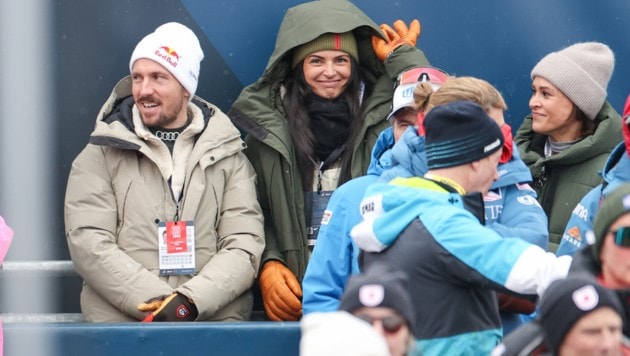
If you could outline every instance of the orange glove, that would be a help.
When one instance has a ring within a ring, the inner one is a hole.
[[[270,319],[276,321],[295,321],[299,320],[302,314],[302,308],[301,304],[302,292],[300,285],[293,273],[282,263],[278,261],[272,260],[265,263],[262,268],[259,279],[264,307],[267,314]]]
[[[403,44],[407,44],[414,47],[416,44],[421,31],[421,27],[420,22],[415,18],[410,24],[409,29],[407,26],[401,19],[394,22],[394,30],[388,24],[382,24],[380,27],[388,41],[386,41],[379,37],[373,36],[372,39],[372,46],[378,58],[383,61],[397,48]]]

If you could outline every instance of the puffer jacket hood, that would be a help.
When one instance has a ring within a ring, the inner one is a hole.
[[[392,155],[391,151],[394,144],[393,127],[388,127],[380,133],[372,151],[372,157],[367,172],[368,175],[380,176],[382,173],[390,168],[392,164]]]
[[[217,161],[241,151],[245,148],[245,143],[241,140],[239,131],[229,121],[225,115],[214,115],[221,110],[197,96],[187,105],[192,117],[191,122],[181,134],[184,139],[182,144],[171,153],[166,146],[141,123],[131,90],[131,77],[127,76],[119,81],[106,102],[97,116],[96,126],[90,137],[91,144],[139,151],[156,164],[165,180],[170,180],[174,196],[178,197],[184,185],[185,177],[190,174],[186,167],[187,160],[197,161],[210,152],[213,160]],[[216,128],[212,130],[205,130],[211,119]]]
[[[382,173],[377,181],[386,183],[397,177],[410,177],[415,176],[420,177],[424,175],[428,169],[425,151],[425,140],[424,136],[418,135],[417,131],[415,127],[409,127],[395,144],[391,151],[391,167]]]
[[[612,183],[617,182],[626,182],[630,181],[630,157],[628,156],[625,144],[622,142],[612,151],[604,167],[602,174],[604,180],[607,185],[606,189],[609,190]]]
[[[378,26],[357,7],[345,0],[322,0],[305,3],[288,9],[279,29],[274,50],[262,75],[258,80],[244,88],[228,114],[237,126],[259,141],[264,142],[290,159],[285,143],[291,141],[288,130],[278,124],[278,111],[284,112],[281,101],[284,80],[291,71],[291,57],[293,49],[314,39],[325,33],[340,33],[352,31],[355,37],[360,60],[359,67],[365,86],[377,90],[377,82],[379,87],[385,85],[388,90],[380,90],[389,94],[381,99],[385,102],[391,101],[392,92],[391,87],[392,81],[379,81],[383,74],[387,74],[386,68],[373,52],[371,40],[372,36],[384,37]],[[367,112],[384,102],[372,100],[363,110]],[[393,66],[394,73],[385,76],[393,78],[401,71],[407,68]],[[387,116],[386,109],[378,118],[382,119]],[[376,122],[366,122],[367,127],[376,124]],[[422,58],[421,63],[427,60]]]
[[[149,144],[151,140],[159,141],[145,128],[138,128],[133,119],[134,101],[131,90],[131,76],[126,76],[117,83],[109,97],[97,115],[95,127],[90,136],[89,143],[97,145],[136,150],[140,151],[160,166],[162,159],[170,158],[170,153],[164,156],[167,152],[163,150],[157,150]],[[197,159],[199,155],[211,148],[215,159],[215,161],[245,149],[245,145],[240,137],[240,133],[237,128],[230,124],[224,115],[214,115],[221,111],[214,105],[195,95],[188,108],[193,111],[194,120],[190,123],[191,135],[200,134],[196,141],[191,159]],[[221,130],[205,130],[211,119],[220,121]]]
[[[264,73],[259,82],[270,76],[275,76],[271,73],[276,69],[284,74],[291,62],[289,61],[281,63],[286,55],[290,55],[293,49],[314,39],[325,33],[341,33],[352,31],[357,42],[359,52],[360,64],[366,68],[375,67],[382,69],[382,65],[371,48],[371,36],[377,36],[384,38],[380,28],[356,6],[346,0],[320,0],[299,5],[288,9],[281,24],[276,41],[276,46],[269,60]],[[339,18],[344,18],[344,21],[339,21]],[[321,31],[326,28],[326,32]]]
[[[122,142],[126,140],[128,145],[138,139],[135,133],[136,128],[133,119],[133,107],[135,102],[132,96],[131,87],[131,76],[126,76],[117,83],[109,97],[101,108],[97,116],[94,130],[90,136],[90,143],[101,145],[126,145]],[[201,111],[203,120],[201,130],[205,129],[211,117],[213,117],[217,109],[216,106],[195,95],[191,103]],[[225,138],[235,136],[237,137],[241,135],[236,128],[231,128],[233,129],[228,131]],[[129,146],[129,148],[134,148],[134,146]]]

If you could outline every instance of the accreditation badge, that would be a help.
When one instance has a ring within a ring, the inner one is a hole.
[[[305,212],[307,227],[307,240],[308,246],[312,249],[315,245],[322,222],[325,217],[326,208],[333,192],[331,189],[327,191],[315,192],[305,192]]]
[[[160,275],[184,275],[193,274],[195,270],[195,246],[194,225],[192,221],[168,221],[158,223],[157,231],[159,248],[159,263]]]

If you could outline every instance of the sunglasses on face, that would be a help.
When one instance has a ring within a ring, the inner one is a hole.
[[[610,232],[614,237],[614,241],[617,246],[623,247],[630,248],[630,226],[628,227],[621,227],[614,231],[610,231]]]
[[[405,323],[404,319],[400,317],[395,315],[387,316],[380,318],[371,316],[367,314],[362,314],[355,316],[358,318],[374,326],[374,321],[380,321],[383,329],[386,333],[395,333],[399,331]]]

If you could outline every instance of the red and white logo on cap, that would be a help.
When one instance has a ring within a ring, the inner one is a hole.
[[[360,287],[359,292],[359,300],[361,304],[367,307],[374,307],[379,305],[383,302],[384,298],[384,289],[383,285],[377,284],[371,284],[365,285]]]
[[[155,50],[154,54],[158,57],[165,61],[174,68],[176,68],[179,62],[180,58],[180,56],[174,48],[167,46],[160,46],[159,48]]]
[[[572,298],[574,303],[578,309],[585,311],[591,310],[597,306],[599,298],[598,294],[595,288],[591,285],[587,285],[578,289],[573,292]]]

